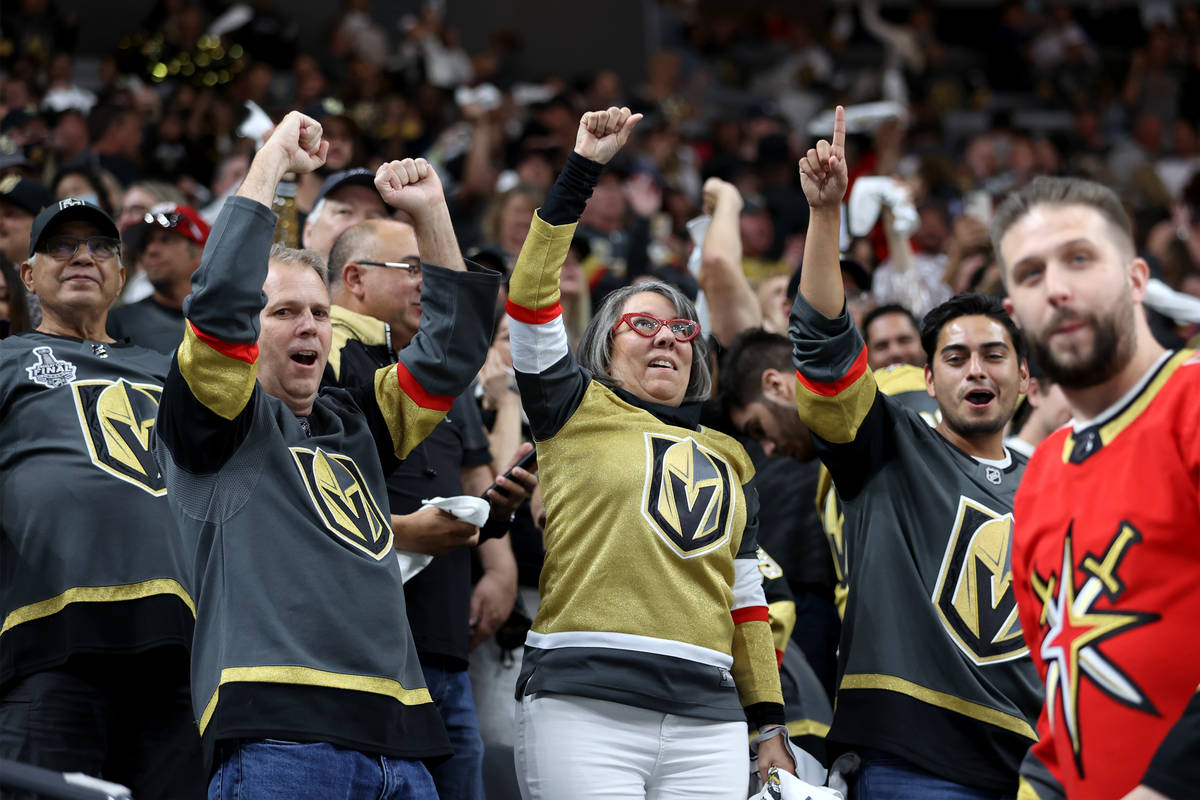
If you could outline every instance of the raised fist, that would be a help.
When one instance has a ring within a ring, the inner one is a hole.
[[[273,130],[263,147],[275,147],[283,157],[287,166],[287,171],[303,174],[314,171],[325,163],[329,142],[322,140],[322,126],[315,120],[297,111],[290,111]]]
[[[835,120],[832,144],[822,138],[799,162],[802,189],[810,205],[813,209],[839,206],[844,196],[848,182],[848,174],[845,159],[845,116],[843,106],[837,106],[835,113]]]
[[[374,182],[377,189],[388,205],[406,212],[417,219],[445,203],[442,185],[435,169],[423,158],[413,159],[407,158],[402,160],[386,162],[378,168]]]
[[[633,115],[627,107],[611,107],[605,111],[587,112],[582,116],[578,130],[574,152],[579,155],[601,164],[607,164],[627,142],[634,128],[643,117],[640,113]]]
[[[743,199],[737,187],[730,183],[715,177],[710,177],[704,183],[702,192],[703,196],[703,213],[712,214],[718,206],[723,207],[729,203],[736,213],[740,213],[743,205]]]

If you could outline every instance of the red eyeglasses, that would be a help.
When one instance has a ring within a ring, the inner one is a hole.
[[[622,315],[613,327],[611,333],[615,334],[622,323],[627,324],[631,330],[641,336],[648,338],[655,336],[662,326],[666,326],[678,343],[691,342],[702,331],[699,323],[693,320],[678,318],[667,320],[663,320],[648,314],[637,312],[630,312]]]

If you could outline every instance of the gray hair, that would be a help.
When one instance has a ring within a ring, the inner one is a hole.
[[[1000,248],[1000,241],[1009,229],[1036,206],[1041,205],[1063,206],[1068,205],[1081,205],[1095,209],[1118,233],[1117,245],[1132,254],[1135,250],[1130,219],[1121,201],[1113,190],[1101,184],[1084,179],[1068,177],[1038,177],[1022,188],[1009,194],[996,210],[991,225],[991,237],[994,250],[1003,270],[1004,266]]]
[[[672,302],[678,317],[698,321],[695,305],[676,287],[660,281],[647,281],[619,288],[606,296],[600,308],[591,319],[578,344],[577,357],[580,364],[598,382],[610,388],[620,385],[609,373],[612,351],[612,329],[620,319],[624,305],[631,296],[647,292],[659,294]],[[692,342],[692,365],[684,401],[703,401],[709,398],[712,388],[712,374],[708,358],[708,347],[702,331]]]
[[[276,242],[272,246],[269,256],[269,262],[276,262],[291,263],[311,267],[321,278],[323,283],[327,286],[329,282],[328,271],[324,258],[315,251],[306,249],[292,248]]]

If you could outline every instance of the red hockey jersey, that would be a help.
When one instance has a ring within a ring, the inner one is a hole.
[[[1158,769],[1168,731],[1177,745],[1180,730],[1194,738],[1200,703],[1193,702],[1200,678],[1200,355],[1190,349],[1165,356],[1121,402],[1085,427],[1059,429],[1040,446],[1029,463],[1016,498],[1013,569],[1022,628],[1047,694],[1037,729],[1040,737],[1024,767],[1021,797],[1118,798],[1144,781],[1153,758]],[[1167,771],[1175,776],[1196,769],[1186,764]]]

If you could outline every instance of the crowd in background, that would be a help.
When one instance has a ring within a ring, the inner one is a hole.
[[[724,4],[662,3],[653,8],[659,40],[638,81],[624,81],[615,73],[540,75],[521,68],[525,43],[517,28],[495,32],[485,48],[469,53],[434,5],[390,30],[373,20],[362,2],[346,2],[321,49],[303,52],[285,6],[265,0],[229,9],[199,3],[161,2],[113,54],[75,60],[79,32],[71,16],[40,0],[6,2],[0,85],[1,166],[44,182],[57,196],[86,195],[118,213],[131,183],[154,180],[162,197],[206,209],[209,220],[243,174],[253,144],[236,133],[249,100],[273,115],[297,107],[321,120],[333,146],[324,174],[407,156],[426,156],[443,177],[463,247],[488,247],[512,263],[536,206],[568,152],[580,111],[623,103],[648,115],[639,137],[598,189],[582,223],[590,249],[579,249],[589,286],[602,291],[647,272],[688,284],[680,272],[691,246],[685,225],[701,208],[700,186],[711,175],[733,182],[747,199],[741,223],[747,275],[757,284],[799,266],[807,215],[794,164],[812,138],[808,125],[833,103],[896,102],[901,116],[851,126],[848,147],[851,174],[901,177],[919,214],[911,247],[949,292],[995,285],[984,227],[993,199],[1043,173],[1092,177],[1118,189],[1136,219],[1138,241],[1170,286],[1200,293],[1193,209],[1200,208],[1200,186],[1190,181],[1200,158],[1200,12],[1190,3],[1076,5],[1011,3],[972,7],[811,5],[792,11],[741,10]],[[879,227],[849,248],[867,276],[890,259],[885,235]],[[308,212],[321,177],[316,176],[296,193],[300,213]]]
[[[859,321],[875,306],[900,304],[919,317],[950,295],[969,290],[1003,294],[987,223],[1002,196],[1041,175],[1085,176],[1115,188],[1131,214],[1137,246],[1158,278],[1181,293],[1200,295],[1200,7],[1192,3],[900,5],[822,3],[770,10],[703,1],[650,3],[657,38],[639,80],[625,80],[616,72],[544,75],[525,69],[519,20],[472,52],[434,4],[390,30],[371,17],[366,0],[346,0],[322,47],[305,51],[285,4],[267,0],[226,8],[221,3],[162,0],[113,53],[77,57],[79,26],[47,0],[3,0],[0,58],[0,243],[6,313],[12,333],[35,325],[39,312],[17,277],[29,236],[12,248],[14,216],[35,214],[2,186],[11,175],[43,183],[54,198],[81,197],[99,204],[125,231],[158,202],[189,205],[211,224],[248,169],[256,141],[239,133],[251,102],[275,119],[296,108],[320,121],[330,145],[325,167],[297,181],[294,206],[303,219],[328,175],[402,158],[426,157],[440,175],[462,251],[478,262],[511,271],[532,221],[575,141],[581,112],[617,105],[646,114],[636,136],[598,181],[562,271],[563,318],[573,346],[605,294],[645,276],[664,280],[694,299],[699,286],[687,263],[697,241],[687,224],[704,211],[704,181],[717,177],[739,189],[742,268],[759,298],[764,329],[785,334],[810,213],[795,165],[817,136],[829,136],[832,105],[887,104],[848,120],[849,197],[861,178],[890,176],[864,226],[855,226],[852,198],[843,269],[848,304]],[[833,566],[811,503],[763,521],[763,542],[791,540],[776,552],[801,602],[795,636],[829,692],[836,632]],[[537,510],[526,510],[512,533],[522,586],[536,587],[540,556]],[[495,334],[499,348],[479,388],[486,422],[506,390],[508,323],[501,318]],[[1155,330],[1162,340],[1181,344],[1197,332],[1164,318]],[[129,280],[125,300],[131,303],[149,293],[145,281]],[[122,261],[136,275],[139,243],[127,241]],[[502,628],[504,650],[518,648],[524,631]],[[483,738],[505,738],[493,728],[481,703]]]

